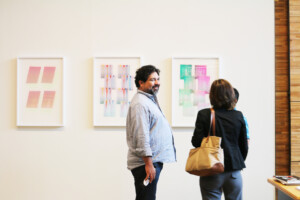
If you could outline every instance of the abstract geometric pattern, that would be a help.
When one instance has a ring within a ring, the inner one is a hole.
[[[184,81],[184,88],[180,89],[179,90],[179,106],[183,106],[183,113],[181,113],[185,116],[193,116],[195,112],[194,106],[195,106],[199,109],[198,110],[207,106],[207,104],[205,101],[205,95],[208,95],[209,93],[210,82],[210,78],[207,74],[207,66],[205,65],[195,65],[194,68],[194,77],[192,74],[192,69],[193,71],[192,65],[188,65],[182,64],[180,66],[180,79]]]
[[[27,77],[27,79],[26,83],[37,83],[38,81],[39,76],[41,68],[42,67],[38,67],[30,66],[29,69]]]
[[[47,66],[43,67],[36,67],[30,66],[28,71],[26,83],[27,83],[29,87],[34,87],[39,84],[39,85],[48,84],[52,84],[55,73],[55,71],[56,67],[51,67]],[[28,94],[27,102],[26,107],[29,108],[39,108],[40,96],[41,92],[43,95],[41,107],[44,108],[52,108],[53,106],[55,95],[55,91],[48,91],[50,90],[44,91],[43,90],[37,91],[32,91],[30,90]],[[41,69],[43,70],[42,75],[41,83],[39,83],[40,77],[40,73]]]
[[[100,78],[104,80],[104,87],[100,87],[100,104],[104,104],[103,116],[108,117],[116,117],[116,110],[117,104],[120,111],[120,117],[126,117],[129,104],[128,94],[129,90],[132,90],[132,77],[130,74],[130,65],[107,65],[103,64],[101,67],[101,73]],[[116,100],[112,96],[112,92],[116,92],[117,94]],[[116,85],[116,77],[122,81],[119,81],[120,85]],[[112,73],[114,72],[116,68],[117,68],[117,74]]]
[[[126,126],[126,118],[131,99],[135,95],[136,91],[136,87],[134,85],[134,76],[136,71],[141,65],[141,57],[96,57],[95,56],[93,66],[93,124],[95,126]]]
[[[42,83],[52,83],[53,81],[54,76],[56,67],[44,67],[43,75],[42,79]]]
[[[172,125],[175,127],[194,127],[195,119],[197,118],[197,114],[199,110],[210,107],[210,103],[209,96],[210,86],[213,81],[219,78],[219,57],[173,57],[172,60]]]
[[[38,106],[39,99],[40,95],[40,91],[29,91],[27,103],[26,107],[29,108],[37,108]]]
[[[16,122],[17,126],[47,126],[60,127],[64,125],[64,94],[63,96],[64,88],[64,57],[19,57],[17,60],[17,115]]]
[[[44,93],[42,103],[42,108],[52,108],[53,106],[55,94],[55,91],[44,91]]]

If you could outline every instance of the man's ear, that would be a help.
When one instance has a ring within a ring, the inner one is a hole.
[[[139,80],[139,85],[141,86],[144,82],[141,80]]]

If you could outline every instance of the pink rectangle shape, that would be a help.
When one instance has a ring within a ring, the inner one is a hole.
[[[39,76],[41,68],[41,67],[30,66],[29,69],[27,77],[27,79],[26,83],[37,83],[38,81]]]
[[[56,67],[45,66],[44,68],[42,80],[42,83],[52,83],[53,81],[54,76],[56,68]]]
[[[207,72],[207,68],[206,65],[195,65],[195,78],[201,77],[202,76],[206,76]]]
[[[40,91],[29,91],[27,102],[27,103],[26,107],[29,108],[37,108],[38,106],[39,99],[40,95]]]
[[[54,103],[55,93],[57,92],[53,91],[44,91],[43,99],[42,104],[42,108],[52,108]]]

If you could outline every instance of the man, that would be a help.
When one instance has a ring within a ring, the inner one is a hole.
[[[132,172],[135,182],[136,200],[156,200],[156,190],[159,177],[164,163],[176,161],[176,156],[173,137],[171,128],[167,120],[161,110],[157,101],[156,95],[160,86],[159,74],[160,70],[151,65],[147,65],[140,68],[136,71],[135,83],[138,89],[132,100],[128,111],[126,125],[127,144],[129,148],[128,152],[127,165],[128,169]],[[150,184],[146,184],[148,180]]]

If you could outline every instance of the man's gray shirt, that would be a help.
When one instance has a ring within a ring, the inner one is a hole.
[[[176,151],[174,145],[174,141],[173,137],[172,130],[167,120],[156,102],[156,97],[152,95],[139,90],[134,96],[132,100],[128,111],[126,123],[126,127],[127,143],[129,148],[128,152],[127,163],[128,169],[131,170],[135,168],[140,166],[145,165],[142,157],[147,156],[151,156],[153,163],[158,162],[166,163],[169,162],[176,162]]]

